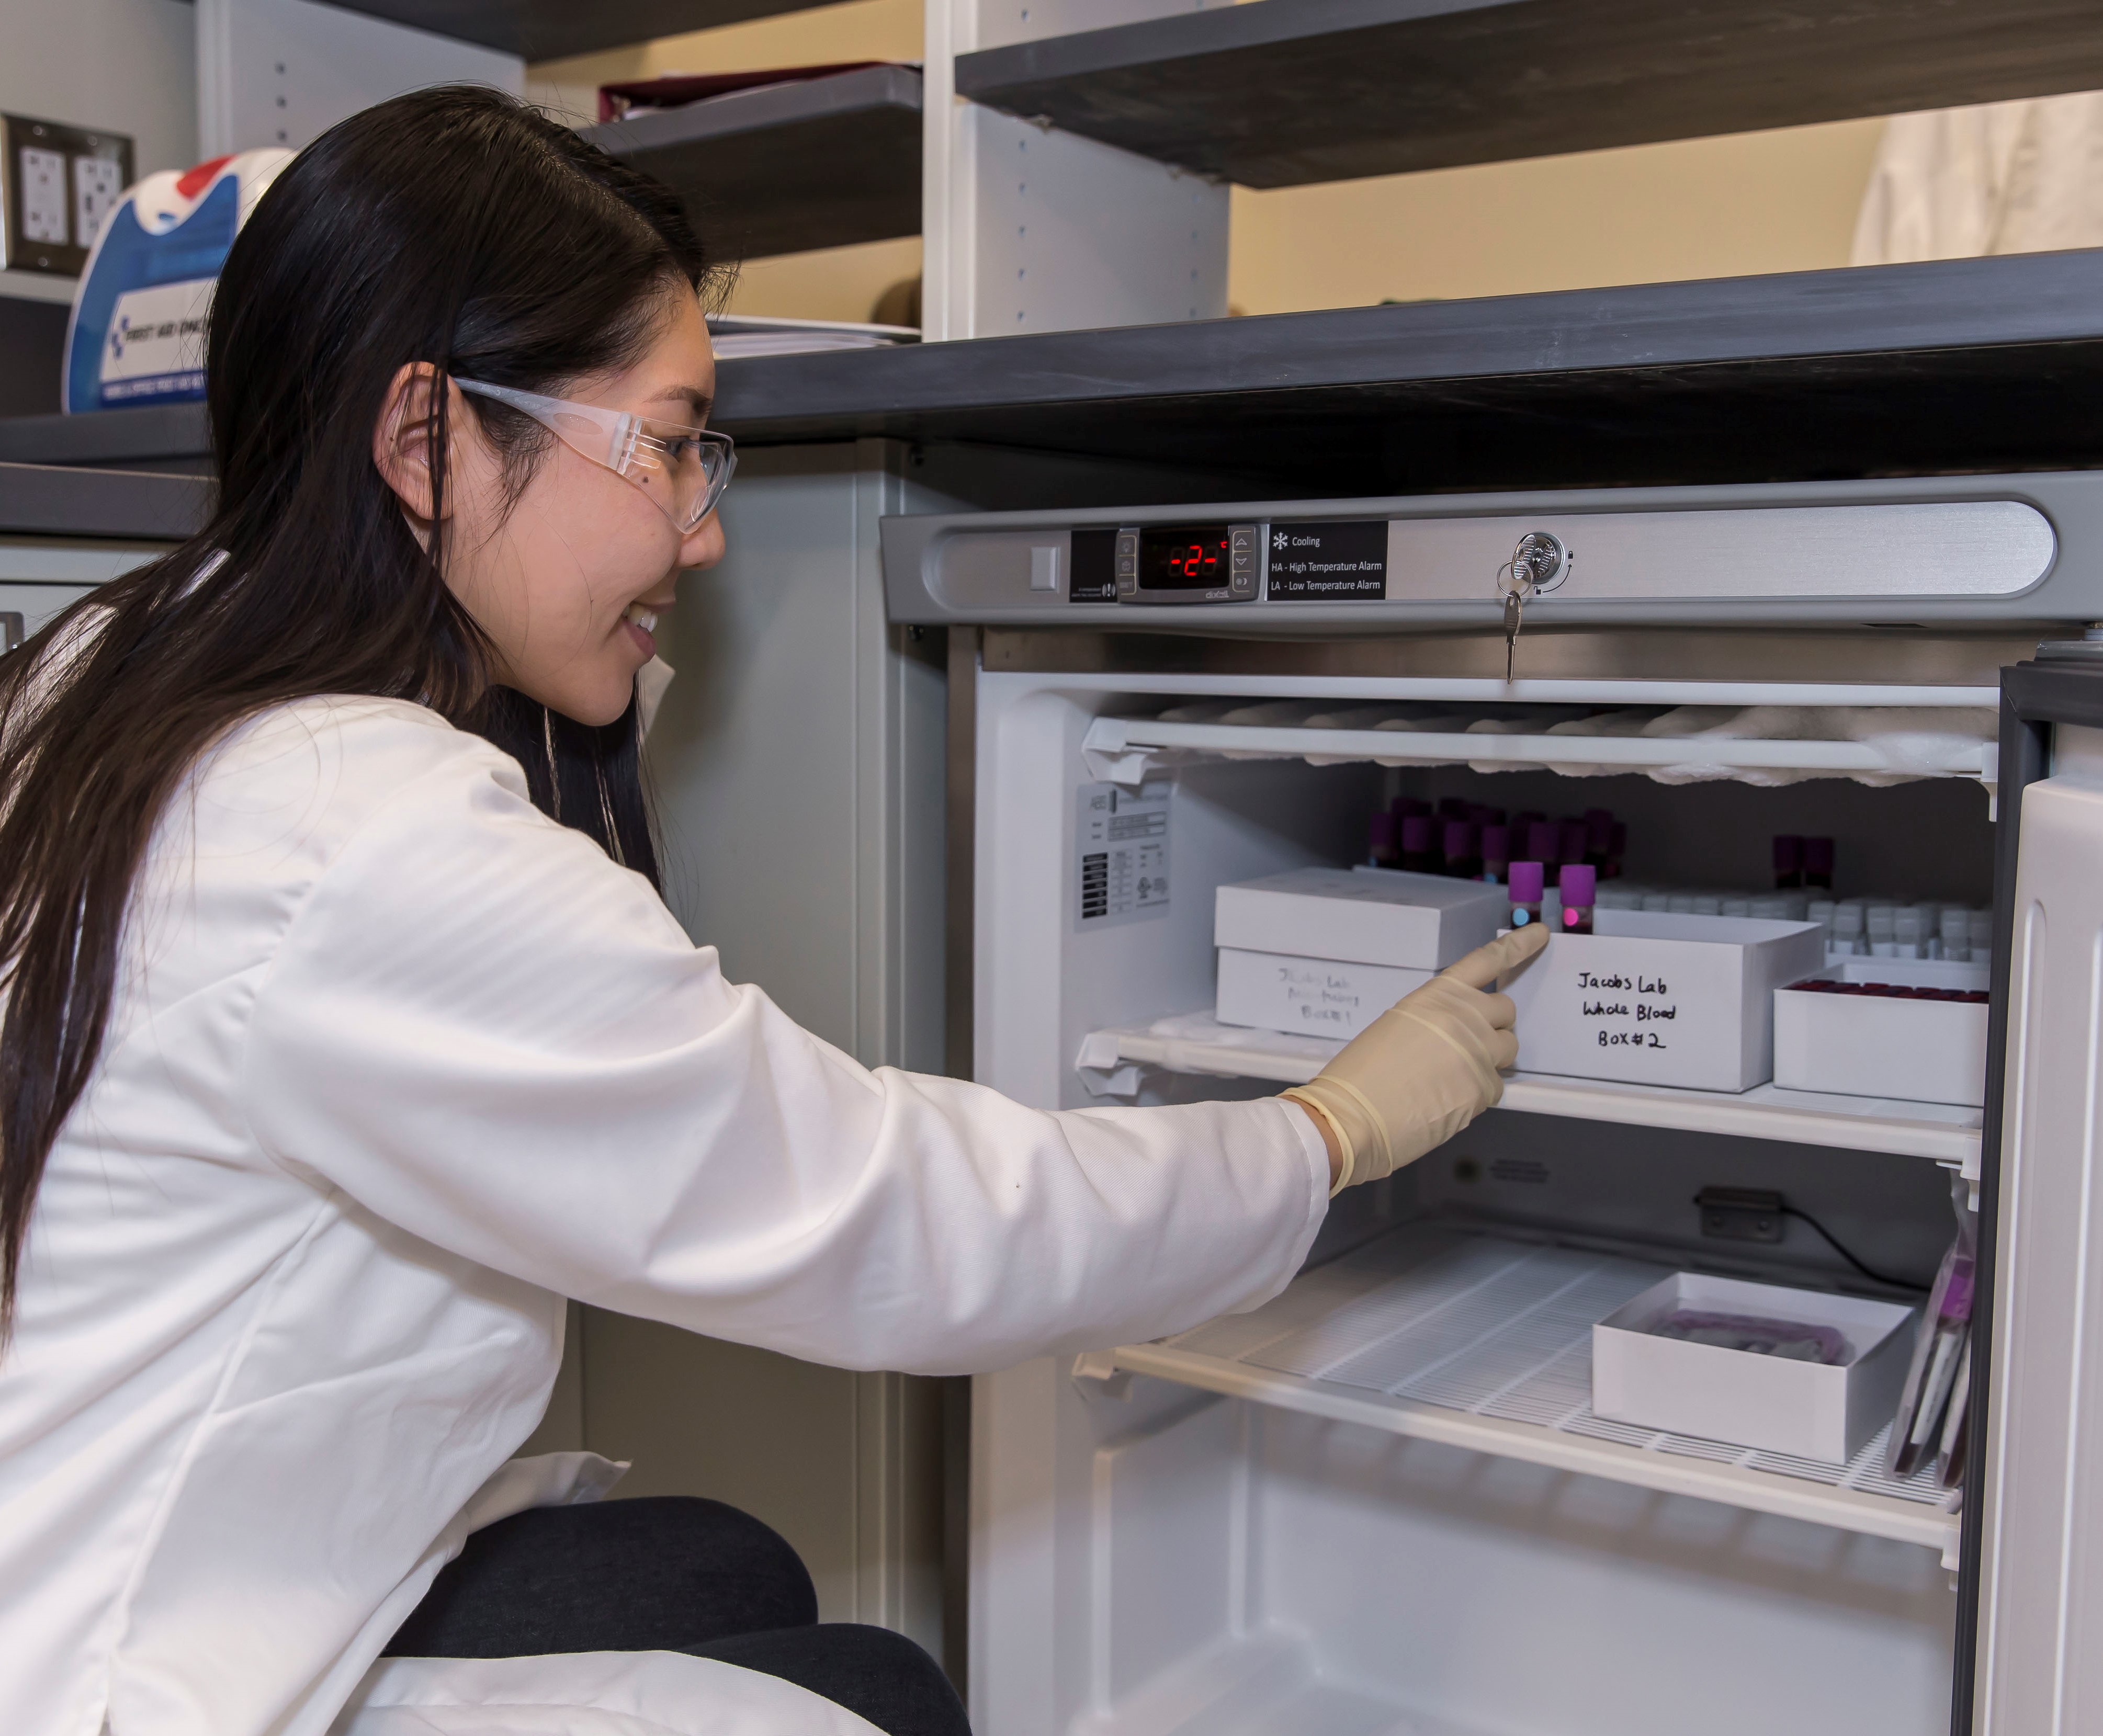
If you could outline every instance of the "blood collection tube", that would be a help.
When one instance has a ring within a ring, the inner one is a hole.
[[[1462,819],[1447,820],[1443,829],[1443,872],[1451,877],[1473,880],[1479,877],[1482,870],[1478,828],[1474,822]]]
[[[1508,872],[1510,852],[1510,828],[1505,824],[1490,824],[1483,826],[1481,833],[1482,879],[1486,882],[1503,883]]]
[[[1558,827],[1558,863],[1583,863],[1586,858],[1587,831],[1585,823],[1581,819],[1566,819]]]
[[[1526,857],[1546,864],[1560,863],[1560,828],[1555,823],[1536,818],[1525,829]],[[1514,847],[1518,841],[1515,835]]]
[[[1777,890],[1798,889],[1804,885],[1804,840],[1800,835],[1776,835],[1772,841],[1773,884]]]
[[[1834,885],[1834,840],[1830,837],[1806,837],[1803,842],[1803,885],[1806,887],[1830,890]]]
[[[1369,829],[1368,864],[1376,868],[1392,869],[1398,866],[1398,827],[1395,815],[1390,810],[1378,810],[1371,816]]]
[[[1509,864],[1508,887],[1510,903],[1509,926],[1515,930],[1540,921],[1545,888],[1545,866],[1540,861],[1516,861]]]
[[[1586,810],[1582,819],[1585,831],[1584,860],[1603,875],[1610,856],[1613,823],[1612,811],[1598,808]]]
[[[1561,866],[1558,880],[1563,932],[1574,934],[1591,934],[1594,927],[1594,908],[1596,895],[1596,869],[1581,863],[1566,863]]]
[[[1401,865],[1406,871],[1431,873],[1440,872],[1443,865],[1434,841],[1434,820],[1427,815],[1412,815],[1402,819],[1400,831]]]

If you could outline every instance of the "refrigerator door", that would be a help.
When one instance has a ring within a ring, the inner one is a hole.
[[[2070,1736],[2103,1725],[2103,643],[2074,642],[2007,671],[2003,689],[1994,997],[1982,1163],[1980,1294],[1990,1299],[1991,1333],[1975,1347],[1974,1391],[1985,1380],[1987,1402],[1973,1407],[1963,1576],[1954,1729],[1977,1736]]]

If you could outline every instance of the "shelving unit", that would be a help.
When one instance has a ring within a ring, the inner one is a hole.
[[[741,257],[769,255],[918,234],[921,225],[922,78],[914,68],[882,66],[731,93],[587,129],[584,135],[673,186],[715,245]]]
[[[1862,0],[1847,7],[1523,0],[1429,7],[1421,0],[1260,0],[987,49],[958,59],[956,89],[977,102],[1194,172],[1265,189],[2094,88],[2103,82],[2103,43],[2082,0],[1961,0],[1929,7],[1913,0]]]
[[[1767,1084],[1734,1094],[1519,1072],[1509,1077],[1501,1108],[1505,1111],[1918,1157],[1977,1176],[1982,1117],[1976,1108],[1786,1090]],[[1206,1012],[1194,1012],[1088,1033],[1078,1050],[1078,1064],[1105,1078],[1123,1066],[1147,1067],[1177,1073],[1304,1084],[1343,1047],[1341,1041],[1222,1024]]]
[[[596,0],[581,6],[572,0],[331,0],[345,9],[537,60],[563,57],[805,9],[809,0]]]
[[[765,444],[884,435],[909,441],[977,442],[1150,464],[1205,464],[1250,478],[1250,489],[1336,495],[1438,489],[1778,480],[1871,472],[2081,465],[2103,455],[2103,438],[2083,407],[2103,389],[2103,249],[1006,337],[872,352],[743,360],[722,368],[717,422],[742,442]]]
[[[188,536],[201,526],[209,509],[212,485],[202,477],[131,470],[92,469],[0,462],[0,534],[169,540]]]
[[[1438,1227],[1408,1227],[1305,1275],[1263,1308],[1220,1319],[1173,1338],[1083,1358],[1076,1373],[1101,1377],[1139,1374],[1288,1410],[1655,1490],[1938,1548],[1952,1561],[1959,1529],[1953,1498],[1925,1475],[1900,1481],[1885,1475],[1883,1433],[1843,1467],[1600,1419],[1590,1411],[1590,1327],[1671,1269],[1611,1254],[1498,1239]]]

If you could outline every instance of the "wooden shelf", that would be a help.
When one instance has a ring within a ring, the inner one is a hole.
[[[1075,1370],[1083,1378],[1140,1374],[1305,1414],[1648,1488],[1937,1548],[1952,1561],[1960,1526],[1954,1498],[1922,1476],[1899,1482],[1884,1474],[1882,1432],[1845,1465],[1827,1464],[1601,1419],[1590,1410],[1590,1326],[1670,1270],[1634,1259],[1421,1225],[1406,1228],[1303,1276],[1265,1306],[1159,1342],[1083,1356]]]
[[[658,38],[808,9],[811,0],[590,0],[589,4],[573,0],[330,0],[345,9],[521,55],[527,60],[549,60],[646,42]]]
[[[714,250],[739,257],[771,255],[918,234],[921,228],[922,80],[918,70],[901,66],[883,66],[732,93],[588,129],[584,135],[672,185]]]
[[[1976,1177],[1982,1115],[1976,1108],[1786,1090],[1767,1084],[1735,1094],[1518,1072],[1508,1077],[1501,1110],[1923,1157]],[[1135,1065],[1201,1076],[1256,1078],[1292,1085],[1308,1081],[1343,1046],[1340,1041],[1225,1025],[1202,1012],[1089,1033],[1080,1052],[1083,1064],[1105,1075],[1118,1066]]]
[[[2103,83],[2103,39],[2087,0],[1856,0],[1847,6],[1638,0],[1261,0],[982,51],[957,60],[959,95],[1160,161],[1256,188],[1274,188],[2096,88]]]

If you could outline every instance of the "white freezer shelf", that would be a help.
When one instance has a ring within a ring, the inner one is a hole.
[[[1879,774],[1904,777],[1944,776],[1992,780],[1998,772],[1994,744],[1966,745],[1931,763],[1901,763],[1870,743],[1842,740],[1505,735],[1369,730],[1098,717],[1089,726],[1083,746],[1093,774],[1128,784],[1140,781],[1151,761],[1164,755],[1310,759],[1319,765],[1366,761],[1388,766],[1483,763],[1513,770],[1609,767],[1629,772],[1652,772],[1690,766],[1729,767],[1740,771],[1794,771],[1826,776]]]
[[[1521,1072],[1509,1076],[1501,1108],[1505,1110],[1918,1157],[1977,1175],[1982,1116],[1972,1108],[1787,1090],[1769,1084],[1734,1094]],[[1194,1013],[1089,1033],[1081,1049],[1080,1064],[1099,1071],[1134,1063],[1181,1073],[1305,1083],[1344,1046],[1340,1041],[1225,1025],[1204,1013]]]
[[[1885,1430],[1843,1467],[1601,1420],[1590,1411],[1590,1326],[1670,1269],[1610,1254],[1515,1242],[1448,1228],[1416,1226],[1394,1233],[1303,1276],[1262,1309],[1222,1318],[1172,1339],[1081,1359],[1081,1374],[1139,1374],[1292,1410],[1654,1490],[1933,1547],[1953,1561],[1960,1528],[1954,1498],[1925,1476],[1896,1481],[1883,1472]]]

